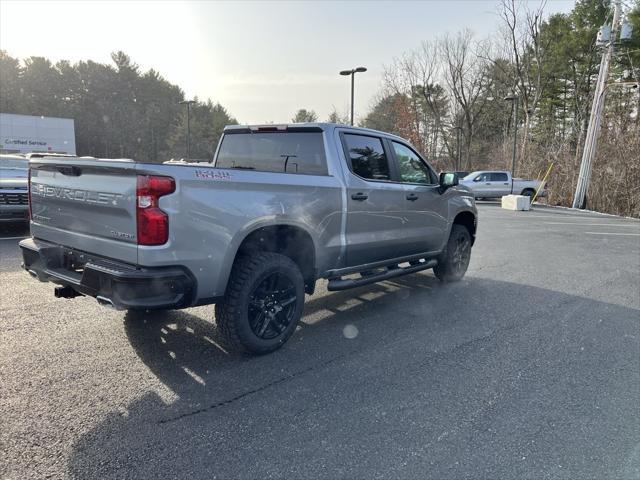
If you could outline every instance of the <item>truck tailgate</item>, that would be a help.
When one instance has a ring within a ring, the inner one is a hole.
[[[122,160],[103,160],[76,158],[68,159],[51,158],[32,161],[30,184],[32,216],[31,231],[33,237],[133,264],[137,263],[136,212],[136,167],[133,162]]]

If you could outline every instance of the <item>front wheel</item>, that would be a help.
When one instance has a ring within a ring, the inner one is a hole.
[[[271,352],[281,347],[293,333],[302,313],[304,301],[304,281],[298,266],[288,257],[274,253],[264,252],[241,257],[235,262],[224,299],[215,306],[216,321],[225,343],[233,349],[258,354]]]
[[[433,269],[436,277],[443,282],[455,282],[460,280],[464,277],[470,261],[471,249],[471,237],[469,231],[463,226],[458,224],[454,224],[447,244],[444,251],[438,259],[438,263]]]

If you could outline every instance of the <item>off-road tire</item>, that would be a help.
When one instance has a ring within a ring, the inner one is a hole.
[[[454,224],[451,231],[450,236],[444,251],[438,259],[438,263],[433,270],[436,277],[443,282],[455,282],[461,280],[464,276],[469,265],[471,250],[471,236],[467,228],[462,225]],[[466,243],[465,252],[460,252],[458,249],[462,246],[461,243]],[[461,254],[462,258],[457,257]],[[462,264],[458,263],[462,260]]]
[[[283,255],[267,252],[262,252],[240,257],[235,262],[229,280],[225,295],[222,301],[216,304],[215,313],[217,326],[224,342],[229,348],[238,351],[255,354],[262,354],[271,352],[281,347],[294,332],[302,314],[304,302],[304,281],[298,266],[289,258]],[[283,276],[291,282],[295,291],[295,309],[292,309],[292,320],[281,333],[274,338],[267,339],[261,338],[253,331],[250,322],[249,303],[256,288],[267,278],[275,273]]]

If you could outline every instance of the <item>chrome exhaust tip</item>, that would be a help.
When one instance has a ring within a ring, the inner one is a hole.
[[[97,296],[96,299],[98,303],[102,306],[113,309],[117,309],[116,308],[112,300],[108,298],[101,296]]]

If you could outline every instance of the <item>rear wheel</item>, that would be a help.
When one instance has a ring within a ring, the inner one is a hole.
[[[302,313],[304,301],[304,282],[300,270],[290,258],[276,253],[259,253],[239,258],[234,266],[224,299],[215,308],[217,325],[226,344],[234,349],[254,353],[266,353],[276,350],[286,342],[295,330]]]
[[[522,195],[527,196],[531,199],[533,198],[535,194],[535,190],[529,189],[525,189],[522,193]]]
[[[460,280],[464,277],[470,261],[471,249],[471,237],[468,230],[463,226],[458,224],[454,224],[445,250],[439,258],[438,263],[434,268],[434,273],[438,279],[444,282],[455,282]]]

